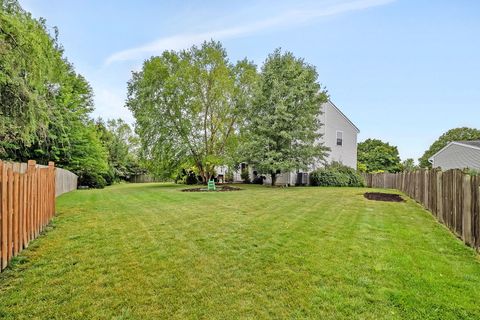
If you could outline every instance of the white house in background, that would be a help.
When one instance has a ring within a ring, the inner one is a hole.
[[[322,104],[322,115],[320,115],[320,121],[323,125],[319,129],[322,136],[320,141],[327,147],[331,149],[323,162],[313,163],[307,172],[301,172],[303,171],[282,173],[277,177],[277,184],[282,185],[289,185],[304,184],[308,183],[307,173],[325,165],[325,162],[330,163],[334,161],[340,162],[349,167],[356,168],[357,164],[357,136],[360,131],[350,119],[336,106],[330,101]],[[250,179],[254,177],[255,168],[246,164],[241,164],[241,169],[248,168],[250,175]],[[242,181],[240,174],[241,170],[234,173],[234,181],[238,182]],[[267,179],[264,183],[271,183],[269,175],[266,175]]]
[[[480,170],[480,140],[474,141],[455,141],[451,142],[446,146],[428,159],[433,168],[441,168],[442,170],[457,169],[463,169],[467,168],[471,169]]]

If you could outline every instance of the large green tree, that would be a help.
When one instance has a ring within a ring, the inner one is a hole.
[[[358,143],[357,149],[358,169],[363,168],[362,171],[371,172],[377,172],[381,171],[390,172],[398,172],[402,170],[402,166],[397,147],[389,144],[378,139],[368,139],[363,142]]]
[[[166,51],[160,56],[151,58],[144,62],[142,70],[133,73],[128,85],[127,107],[131,110],[136,120],[136,130],[141,140],[142,155],[156,174],[171,177],[182,167],[194,167],[206,182],[213,174],[217,165],[224,164],[231,160],[230,152],[236,143],[237,136],[245,111],[251,103],[252,92],[256,76],[256,66],[245,60],[239,62],[235,65],[229,62],[226,51],[219,42],[211,41],[180,51]]]
[[[297,169],[307,169],[313,162],[322,160],[327,149],[320,143],[320,126],[319,117],[322,103],[327,101],[327,93],[323,90],[318,82],[318,75],[314,67],[308,64],[302,59],[297,58],[290,52],[282,53],[279,48],[267,57],[261,71],[259,87],[256,93],[253,105],[248,114],[248,119],[246,123],[243,153],[247,162],[253,164],[258,171],[271,175],[271,183],[275,184],[278,173],[291,171]]]
[[[413,158],[408,158],[403,161],[402,162],[402,171],[414,171],[420,168],[419,166],[415,164],[415,162]]]
[[[97,129],[100,133],[100,139],[108,152],[109,178],[113,180],[108,182],[123,180],[128,180],[130,176],[145,173],[145,170],[140,167],[138,155],[139,140],[128,123],[121,119],[115,119],[107,120],[106,122],[101,119],[97,119],[96,123]]]
[[[80,75],[76,73],[73,67],[64,56],[63,48],[58,41],[58,30],[53,27],[53,35],[49,32],[44,19],[35,19],[14,0],[0,0],[0,158],[16,161],[24,161],[28,159],[36,159],[40,164],[52,160],[60,166],[72,170],[82,178],[86,173],[97,175],[105,173],[107,165],[106,152],[90,116],[93,106],[93,92],[87,81]]]
[[[449,130],[440,136],[424,153],[420,159],[419,157],[419,163],[421,167],[426,168],[431,168],[431,164],[428,159],[443,148],[449,143],[453,141],[463,141],[476,140],[480,139],[480,130],[475,128],[461,127]]]

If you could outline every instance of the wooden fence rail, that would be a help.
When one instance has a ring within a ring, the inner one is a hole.
[[[49,162],[48,166],[37,166],[34,160],[29,160],[26,167],[22,169],[21,164],[15,163],[8,163],[0,161],[0,196],[1,200],[0,211],[0,270],[2,270],[7,266],[11,259],[17,255],[20,251],[28,246],[29,242],[37,237],[50,221],[55,212],[55,173],[56,169],[53,162]]]
[[[439,170],[420,170],[412,172],[392,173],[366,174],[364,176],[367,187],[380,188],[388,188],[397,189],[403,192],[421,204],[433,214],[439,221],[445,225],[468,245],[475,248],[480,251],[480,177],[467,174],[457,168],[443,172]]]

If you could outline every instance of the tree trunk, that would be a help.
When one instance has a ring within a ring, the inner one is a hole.
[[[276,181],[277,177],[277,176],[275,172],[271,172],[271,186],[275,186]]]
[[[207,176],[208,174],[203,166],[201,162],[197,162],[197,167],[199,171],[199,175],[203,178],[202,184],[207,184],[208,182]]]

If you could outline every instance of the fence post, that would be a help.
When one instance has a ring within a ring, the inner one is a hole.
[[[462,185],[463,193],[463,199],[462,222],[462,238],[466,244],[471,245],[472,243],[472,230],[471,226],[472,220],[472,208],[471,204],[472,200],[471,175],[465,174],[463,177],[463,187]]]

